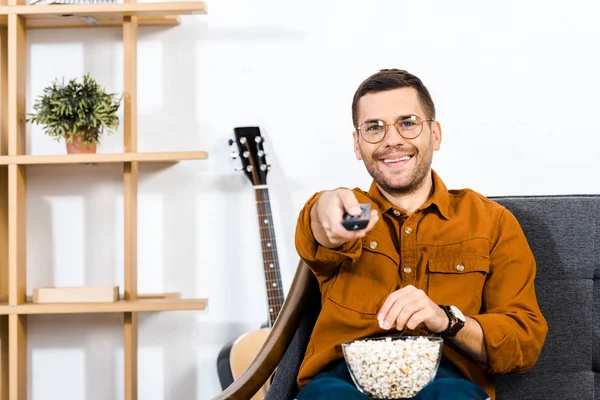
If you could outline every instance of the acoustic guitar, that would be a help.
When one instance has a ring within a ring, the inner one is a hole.
[[[245,371],[264,343],[284,303],[284,296],[281,278],[269,195],[266,178],[270,167],[267,163],[263,145],[264,140],[258,127],[240,127],[234,129],[235,139],[229,140],[230,145],[237,144],[237,151],[232,152],[232,159],[240,158],[242,166],[235,169],[244,172],[251,182],[255,193],[259,231],[262,250],[262,257],[268,307],[268,318],[266,323],[259,329],[245,333],[232,342],[223,347],[219,354],[217,363],[220,382],[223,390],[227,387]],[[269,383],[268,381],[250,400],[260,400],[264,399]]]

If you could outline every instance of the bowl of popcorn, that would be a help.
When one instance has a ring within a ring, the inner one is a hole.
[[[351,377],[359,390],[371,398],[378,399],[408,399],[413,397],[435,378],[441,358],[443,343],[443,339],[437,337],[417,336],[394,336],[353,340],[342,343],[342,349]]]

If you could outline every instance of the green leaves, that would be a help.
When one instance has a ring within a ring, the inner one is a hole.
[[[64,138],[67,142],[71,142],[74,136],[81,136],[83,144],[89,145],[93,141],[100,142],[100,137],[104,134],[113,134],[119,125],[119,120],[116,115],[123,97],[113,93],[108,93],[87,74],[85,74],[81,83],[74,79],[70,80],[68,84],[60,83],[56,80],[49,86],[44,89],[44,94],[38,97],[33,106],[34,113],[28,114],[27,122],[44,125],[44,133],[58,140]]]

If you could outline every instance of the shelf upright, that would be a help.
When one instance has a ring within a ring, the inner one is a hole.
[[[123,162],[124,190],[124,292],[125,300],[137,300],[137,293],[137,200],[139,165],[137,161]],[[124,151],[133,153],[137,152],[137,55],[138,21],[137,16],[125,16],[123,23],[124,76]],[[138,347],[138,312],[124,312],[124,400],[136,400],[138,389],[137,385]],[[126,3],[135,3],[131,0],[125,0]]]
[[[26,165],[8,165],[8,304],[15,306],[25,303],[26,299]],[[8,18],[8,81],[7,85],[8,155],[25,155],[26,142],[24,122],[22,118],[25,114],[26,72],[26,22],[24,17],[16,13],[9,13]],[[9,314],[8,319],[9,355],[8,360],[9,368],[8,375],[9,387],[9,400],[27,400],[27,315]],[[25,0],[9,0],[9,6],[25,5]]]
[[[0,298],[8,302],[8,190],[8,166],[0,166]],[[8,155],[8,104],[7,100],[8,96],[8,30],[7,26],[0,26],[0,156]],[[0,316],[0,400],[6,400],[8,397],[8,372],[9,368],[8,361],[8,316]],[[0,5],[7,5],[7,0],[0,0]]]

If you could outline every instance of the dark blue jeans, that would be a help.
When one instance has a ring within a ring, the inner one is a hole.
[[[420,391],[413,399],[418,400],[484,400],[490,398],[484,390],[464,377],[460,371],[450,362],[444,358],[442,358],[435,380]],[[298,393],[297,400],[366,400],[370,398],[359,391],[354,384],[343,359],[330,369],[317,375]]]

